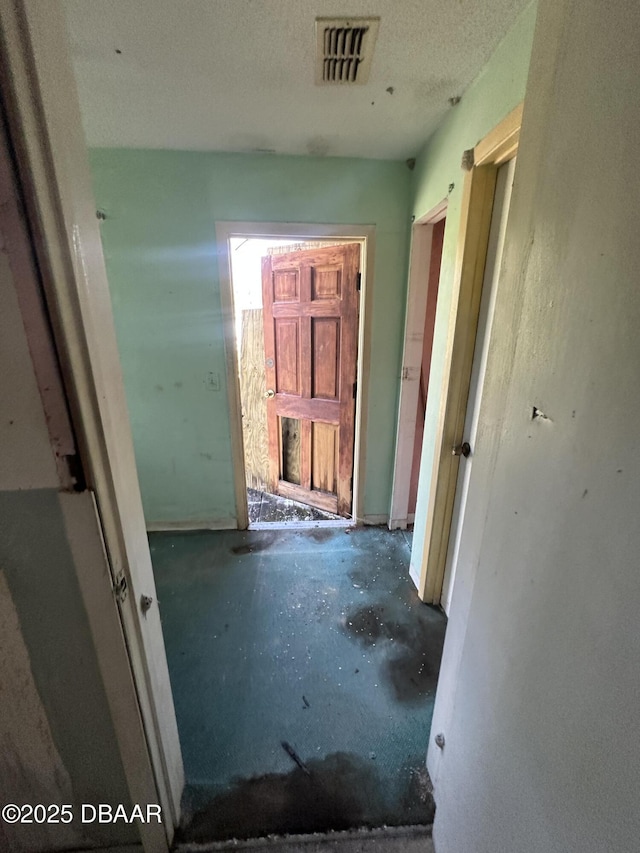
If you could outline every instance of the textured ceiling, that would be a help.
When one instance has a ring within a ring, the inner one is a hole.
[[[401,159],[414,156],[450,107],[449,99],[462,95],[529,0],[343,0],[173,0],[64,0],[86,134],[90,146],[140,147],[232,151],[274,151],[278,153]],[[343,15],[381,16],[380,28],[369,81],[366,85],[314,86],[315,17]]]

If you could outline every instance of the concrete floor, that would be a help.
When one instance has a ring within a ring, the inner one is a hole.
[[[446,619],[440,611],[420,603],[408,575],[409,544],[403,532],[374,528],[353,529],[319,528],[310,530],[236,531],[150,535],[151,549],[187,779],[184,803],[186,819],[181,838],[185,842],[344,830],[354,827],[431,823],[433,804],[424,764]]]

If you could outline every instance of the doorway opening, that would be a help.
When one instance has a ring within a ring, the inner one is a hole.
[[[342,526],[363,522],[365,442],[370,344],[370,290],[366,284],[373,271],[375,228],[371,226],[296,225],[217,222],[216,226],[223,314],[238,529],[260,529],[263,525]]]
[[[458,532],[452,529],[454,510],[462,510],[466,491],[464,470],[472,465],[471,457],[478,455],[466,431],[478,423],[471,382],[483,377],[478,371],[482,362],[484,313],[490,308],[490,297],[484,289],[485,272],[491,277],[499,267],[500,256],[492,257],[495,247],[492,243],[491,227],[495,224],[494,242],[506,222],[511,181],[504,169],[499,183],[498,176],[500,168],[516,156],[523,110],[521,103],[467,154],[471,166],[465,176],[449,327],[438,418],[423,539],[412,553],[411,572],[421,599],[431,604],[450,603],[453,590]],[[496,200],[496,188],[507,194],[506,209],[502,210],[502,200]],[[450,534],[452,534],[452,559],[447,570]],[[503,211],[505,222],[492,221],[493,214],[499,215]],[[463,477],[457,477],[462,465]]]
[[[352,512],[350,493],[344,496],[338,513],[341,451],[345,454],[345,477],[351,482],[353,467],[355,395],[351,391],[356,382],[356,357],[344,365],[346,348],[352,343],[352,357],[357,353],[357,274],[360,264],[360,246],[328,240],[305,240],[233,237],[229,241],[236,346],[235,350],[240,396],[244,466],[250,529],[281,525],[350,524]],[[345,270],[349,246],[352,250],[354,270]],[[340,412],[340,397],[348,396],[346,412]],[[321,411],[331,404],[336,411]],[[347,425],[339,423],[346,414]],[[347,396],[342,386],[350,386]],[[340,438],[347,446],[341,449]]]
[[[405,529],[414,523],[417,498],[434,332],[441,264],[446,220],[447,201],[444,201],[413,225],[402,369],[402,381],[400,395],[393,487],[389,525],[390,529]]]

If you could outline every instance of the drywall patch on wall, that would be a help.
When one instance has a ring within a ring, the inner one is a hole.
[[[444,362],[451,307],[453,281],[460,222],[461,202],[464,173],[461,159],[466,151],[474,146],[524,99],[537,9],[535,1],[526,9],[498,47],[481,74],[466,92],[458,105],[447,116],[419,156],[414,174],[413,214],[417,220],[435,207],[444,197],[448,197],[447,221],[444,239],[425,423],[411,565],[412,576],[419,576],[423,556],[425,525],[443,380]]]
[[[386,517],[389,510],[407,268],[411,174],[401,162],[333,158],[295,157],[144,150],[96,149],[91,152],[96,197],[107,217],[101,227],[146,519],[149,524],[179,523],[206,526],[214,520],[236,517],[231,452],[215,231],[215,221],[312,222],[377,226],[371,340],[371,372],[376,392],[370,395],[366,434],[365,515]],[[209,373],[220,375],[219,392],[206,386]]]

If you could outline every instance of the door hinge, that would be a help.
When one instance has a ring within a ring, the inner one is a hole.
[[[128,588],[127,581],[123,568],[118,572],[113,589],[115,595],[120,604],[124,603],[126,601],[128,594]]]
[[[353,383],[353,399],[356,399],[357,393],[357,381]]]
[[[362,277],[362,275],[359,271],[357,274],[357,291],[361,291]]]

